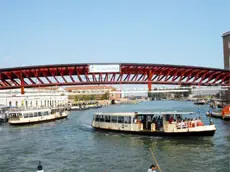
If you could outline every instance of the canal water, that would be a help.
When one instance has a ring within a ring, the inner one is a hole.
[[[47,123],[26,126],[16,127],[6,124],[0,125],[0,172],[35,172],[39,161],[41,161],[45,172],[102,172],[107,169],[110,172],[146,172],[148,168],[153,162],[149,148],[152,149],[163,172],[230,172],[230,122],[219,119],[212,119],[218,129],[213,137],[175,138],[169,138],[138,136],[119,134],[103,133],[95,131],[90,127],[93,112],[120,112],[143,111],[166,111],[170,110],[187,111],[194,111],[198,112],[198,107],[191,102],[181,101],[152,101],[129,105],[112,105],[99,109],[71,112],[68,119]],[[204,121],[208,124],[208,119],[205,114],[208,109],[208,105],[200,106],[201,116]]]

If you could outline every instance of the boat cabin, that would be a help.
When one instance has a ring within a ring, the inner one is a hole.
[[[39,117],[46,116],[50,115],[51,111],[50,109],[46,109],[34,110],[20,110],[16,109],[8,112],[8,116],[9,120],[13,121],[18,120],[20,120],[20,118],[30,118]]]

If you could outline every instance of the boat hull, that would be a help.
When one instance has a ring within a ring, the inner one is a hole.
[[[219,118],[222,119],[222,114],[217,112],[213,112],[211,113],[207,113],[207,117],[208,116],[215,118]]]
[[[223,118],[222,116],[223,120],[230,120],[230,114],[226,114],[228,115],[224,115]]]
[[[94,127],[92,127],[96,130],[108,132],[123,133],[128,134],[141,135],[150,136],[154,136],[171,137],[180,137],[197,136],[213,136],[215,134],[215,130],[206,131],[202,131],[186,132],[168,132],[158,131],[154,132],[146,131],[132,131],[118,130],[114,130],[102,128]]]
[[[17,123],[7,122],[11,125],[18,125],[16,126],[21,125],[27,125],[40,123],[44,123],[53,121],[63,119],[69,117],[67,116],[59,116],[61,117],[54,118],[43,120],[34,121],[24,122],[19,122]]]

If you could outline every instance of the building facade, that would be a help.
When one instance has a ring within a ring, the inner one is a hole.
[[[227,32],[222,35],[223,39],[223,47],[224,63],[224,68],[226,69],[230,69],[230,31],[228,32]]]
[[[227,32],[222,35],[223,39],[223,47],[224,63],[224,67],[225,69],[230,70],[230,31],[228,32]],[[229,87],[228,91],[225,92],[224,100],[228,105],[230,102],[230,89]],[[229,82],[230,84],[230,81]]]
[[[94,85],[90,85],[92,86],[81,86],[67,87],[66,86],[65,91],[67,91],[69,96],[80,95],[95,95],[95,99],[97,100],[101,100],[103,95],[108,93],[108,99],[111,100],[119,100],[121,98],[121,94],[113,93],[113,91],[117,91],[118,90],[114,87],[110,86]]]
[[[0,104],[5,106],[16,107],[38,107],[36,108],[43,107],[53,107],[62,106],[68,104],[68,97],[69,96],[65,95],[65,90],[61,88],[41,88],[37,89],[25,89],[25,94],[21,95],[21,91],[20,89],[6,90],[0,90]]]

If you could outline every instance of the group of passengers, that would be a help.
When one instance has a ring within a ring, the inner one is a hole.
[[[152,120],[150,124],[151,125],[152,122],[153,124],[154,122],[156,130],[160,130],[163,126],[163,117],[157,116],[159,117],[155,117],[155,115],[152,119]]]
[[[174,119],[172,115],[169,119],[169,123],[171,124],[172,123],[176,123],[177,128],[179,129],[186,128],[190,128],[200,126],[204,126],[204,123],[202,122],[200,117],[198,118],[187,118],[183,119],[179,118],[180,119]]]
[[[151,124],[154,123],[156,128],[156,130],[161,130],[159,129],[163,128],[163,117],[157,116],[152,116],[154,117],[149,116],[146,118],[142,117],[140,120],[136,115],[133,119],[133,123],[142,123],[147,126],[148,129],[151,129]]]

